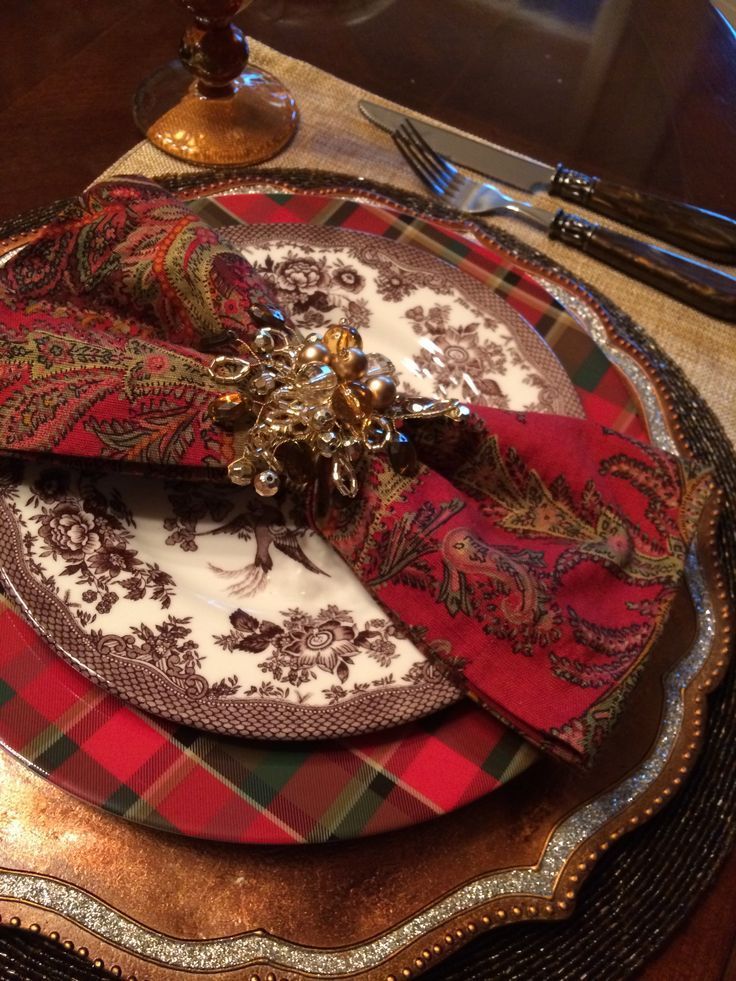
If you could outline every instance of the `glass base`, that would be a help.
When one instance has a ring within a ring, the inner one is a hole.
[[[150,142],[168,154],[192,163],[218,166],[255,164],[272,158],[288,143],[296,130],[298,117],[294,99],[278,78],[250,65],[232,84],[232,93],[221,97],[205,97],[198,91],[197,82],[181,62],[175,61],[159,69],[142,84],[135,95],[133,110],[135,122]]]

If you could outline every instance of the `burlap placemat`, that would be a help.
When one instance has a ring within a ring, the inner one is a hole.
[[[733,442],[736,435],[736,327],[699,313],[563,245],[550,241],[543,233],[514,218],[493,217],[487,220],[495,227],[507,228],[517,237],[539,249],[610,298],[646,330],[682,369],[716,412]],[[251,45],[251,61],[280,77],[292,91],[300,111],[300,125],[292,144],[269,164],[281,167],[307,167],[354,174],[416,191],[426,192],[401,158],[389,134],[381,131],[362,116],[356,106],[360,98],[374,96],[311,65],[288,57],[254,40]],[[103,176],[137,172],[153,177],[199,169],[169,156],[143,141],[118,160]],[[560,203],[542,194],[535,196],[535,203],[555,209]],[[580,208],[580,213],[612,228],[625,229]]]

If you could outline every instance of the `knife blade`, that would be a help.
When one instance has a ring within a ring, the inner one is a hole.
[[[736,264],[736,221],[727,216],[587,175],[561,164],[554,167],[493,143],[458,133],[364,99],[358,102],[359,109],[367,119],[388,132],[394,132],[404,119],[409,119],[433,149],[449,158],[455,163],[530,193],[542,190],[595,211],[617,221],[716,262]]]

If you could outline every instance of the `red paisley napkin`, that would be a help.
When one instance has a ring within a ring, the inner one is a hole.
[[[687,547],[711,484],[708,478],[693,471],[676,458],[604,428],[580,420],[537,414],[515,414],[477,406],[469,423],[459,425],[446,421],[412,426],[411,435],[428,465],[411,478],[396,475],[384,459],[376,458],[356,500],[336,499],[317,526],[386,610],[412,628],[412,640],[425,652],[451,666],[477,701],[540,747],[576,762],[588,759],[606,735],[664,622],[680,578]]]
[[[256,329],[250,313],[254,304],[274,305],[270,291],[248,262],[185,206],[152,181],[141,177],[131,177],[116,181],[102,181],[89,188],[80,199],[79,214],[48,226],[19,256],[4,266],[0,283],[18,299],[49,298],[55,305],[67,303],[86,311],[88,323],[91,310],[113,315],[116,320],[132,318],[127,330],[175,343],[207,350],[232,332],[246,338]]]
[[[214,430],[203,412],[220,390],[205,372],[217,347],[233,337],[249,338],[257,329],[252,310],[276,305],[266,285],[247,262],[184,205],[147,178],[132,177],[93,185],[81,198],[78,213],[51,225],[0,270],[0,352],[1,368],[0,449],[96,458],[104,457],[153,466],[225,466],[233,456],[231,437]]]
[[[682,571],[685,554],[711,482],[682,461],[596,425],[571,419],[477,408],[468,422],[432,421],[410,426],[422,463],[415,477],[397,476],[382,456],[372,457],[356,500],[335,498],[327,515],[312,522],[393,617],[407,625],[417,646],[452,667],[472,697],[543,749],[570,760],[586,761],[610,727],[665,620]],[[204,412],[219,391],[207,374],[212,348],[229,336],[249,336],[270,296],[247,262],[158,186],[140,177],[95,185],[83,198],[79,214],[50,227],[0,271],[0,451],[115,460],[133,466],[184,468],[190,476],[222,476],[233,455],[232,435],[212,424]]]

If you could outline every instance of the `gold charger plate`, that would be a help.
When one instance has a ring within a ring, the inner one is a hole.
[[[684,589],[624,717],[590,773],[574,771],[550,761],[542,761],[503,790],[435,822],[363,841],[291,849],[223,846],[163,836],[86,807],[28,772],[6,754],[0,757],[4,836],[0,846],[0,908],[4,920],[54,935],[125,973],[152,981],[195,976],[273,979],[340,978],[413,978],[482,931],[515,921],[569,917],[584,879],[611,843],[658,811],[683,783],[695,760],[704,733],[705,693],[717,683],[726,665],[731,617],[715,559],[716,514],[712,508],[703,520],[689,572],[690,595]],[[630,365],[658,441],[679,438],[671,413],[634,349],[618,345],[605,313],[580,289],[546,271],[544,281],[567,295],[575,315],[589,321]]]

